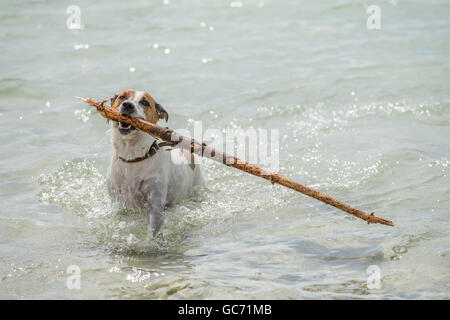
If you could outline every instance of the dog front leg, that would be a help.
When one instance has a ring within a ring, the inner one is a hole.
[[[158,232],[162,226],[164,222],[164,217],[162,213],[162,210],[157,210],[153,209],[148,212],[149,224],[150,224],[153,236],[155,236]]]
[[[149,223],[149,225],[151,228],[153,236],[155,236],[163,225],[164,221],[163,211],[166,198],[161,191],[154,191],[149,194],[146,203],[146,207]]]

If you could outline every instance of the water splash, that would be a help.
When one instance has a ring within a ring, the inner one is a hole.
[[[40,202],[44,204],[54,204],[70,210],[85,219],[98,240],[97,245],[103,245],[114,254],[137,255],[145,255],[157,252],[166,252],[176,250],[183,242],[190,233],[208,224],[219,225],[240,215],[253,213],[261,208],[270,208],[281,203],[287,191],[280,188],[275,188],[261,181],[244,182],[245,176],[240,172],[211,163],[206,163],[202,166],[209,189],[198,190],[191,198],[187,199],[178,205],[165,211],[165,223],[161,232],[154,239],[148,231],[148,221],[145,213],[139,210],[126,210],[111,202],[107,190],[105,176],[99,172],[95,165],[95,161],[84,159],[73,159],[65,163],[59,168],[53,172],[41,175],[38,181],[42,188],[38,196]]]

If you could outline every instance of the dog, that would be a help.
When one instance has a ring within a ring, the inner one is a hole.
[[[114,151],[108,171],[107,178],[108,191],[112,198],[126,208],[133,209],[137,208],[144,209],[147,215],[153,236],[157,234],[164,222],[163,212],[165,208],[177,203],[191,194],[195,186],[203,186],[203,177],[199,166],[194,163],[193,154],[184,150],[173,148],[169,148],[163,143],[159,143],[155,137],[135,129],[130,125],[114,121],[111,125],[112,135],[112,143]],[[120,114],[134,118],[139,118],[155,124],[161,119],[168,121],[168,112],[146,92],[127,89],[111,98],[111,107],[118,110]]]

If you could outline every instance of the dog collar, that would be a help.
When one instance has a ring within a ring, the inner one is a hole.
[[[142,161],[148,158],[153,156],[160,148],[161,147],[173,145],[167,142],[163,142],[157,143],[157,141],[155,140],[147,152],[144,156],[128,160],[123,158],[119,156],[117,157],[122,161],[128,163],[134,163]]]

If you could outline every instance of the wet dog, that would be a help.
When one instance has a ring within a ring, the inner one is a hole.
[[[118,122],[112,122],[112,142],[114,150],[108,173],[107,181],[109,192],[112,198],[128,208],[141,208],[145,210],[148,216],[149,224],[154,235],[159,231],[164,221],[163,211],[165,207],[176,203],[191,194],[194,186],[203,185],[203,180],[199,165],[194,164],[193,157],[189,152],[185,152],[179,149],[169,149],[161,144],[153,136],[135,129],[130,125]],[[168,121],[168,112],[146,92],[127,89],[111,99],[111,107],[118,110],[120,114],[135,118],[140,118],[155,124],[161,119]]]

